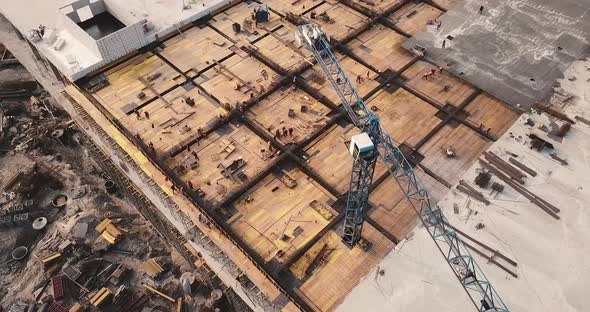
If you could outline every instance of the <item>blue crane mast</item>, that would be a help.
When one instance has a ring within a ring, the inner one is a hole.
[[[316,24],[306,24],[298,27],[296,37],[300,46],[305,46],[311,51],[335,90],[354,125],[360,129],[361,133],[351,137],[349,150],[353,158],[353,165],[342,236],[343,242],[351,248],[359,242],[364,221],[364,213],[368,204],[369,188],[372,183],[377,157],[382,160],[416,211],[419,218],[465,290],[478,311],[487,311],[510,312],[479,266],[459,238],[456,232],[444,216],[441,209],[417,176],[412,166],[405,157],[395,141],[381,125],[378,117],[369,110],[340,66],[329,46],[329,39]],[[413,203],[419,201],[419,205]]]

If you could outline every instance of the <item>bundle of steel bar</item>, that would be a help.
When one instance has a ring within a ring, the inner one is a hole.
[[[575,119],[589,126],[590,126],[590,120],[584,118],[580,116],[575,116]]]
[[[569,123],[574,124],[575,122],[564,114],[563,113],[549,107],[550,106],[545,106],[538,103],[533,104],[533,108],[537,109],[546,113],[552,116],[556,117]]]
[[[485,205],[489,205],[490,203],[484,196],[484,195],[473,187],[463,180],[459,180],[459,184],[456,188],[460,191],[481,202],[485,204]]]
[[[560,212],[560,210],[554,206],[531,192],[522,186],[518,184],[491,164],[481,159],[479,159],[480,164],[486,169],[490,171],[503,181],[528,199],[546,212],[554,218],[559,219],[561,218],[556,214]]]
[[[506,256],[497,250],[490,247],[451,225],[448,226],[452,227],[459,235],[459,237],[465,246],[484,258],[490,262],[496,265],[503,270],[512,276],[516,278],[519,276],[516,273],[495,259],[496,257],[500,258],[510,265],[517,267],[518,265],[515,261]],[[492,253],[491,256],[476,248],[464,239],[467,239],[484,249]]]
[[[531,176],[534,177],[537,175],[536,171],[528,167],[519,161],[512,157],[510,157],[509,160],[510,164],[511,163],[520,169],[524,171]]]
[[[492,152],[484,152],[484,158],[488,161],[508,175],[511,179],[521,184],[525,183],[523,179],[526,175],[518,169],[508,163]]]

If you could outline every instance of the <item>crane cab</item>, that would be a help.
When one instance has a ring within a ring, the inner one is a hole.
[[[371,139],[367,133],[360,133],[362,134],[355,135],[351,137],[351,142],[349,148],[350,153],[355,160],[359,159],[367,159],[371,158],[375,156],[375,147]]]

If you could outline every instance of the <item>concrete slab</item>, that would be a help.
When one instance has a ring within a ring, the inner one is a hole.
[[[561,143],[555,143],[555,150],[539,152],[529,149],[527,134],[538,130],[523,124],[529,117],[538,124],[563,123],[547,115],[525,114],[489,149],[506,161],[512,152],[517,154],[520,161],[537,172],[535,177],[527,176],[524,187],[560,209],[560,220],[555,220],[507,185],[501,194],[490,195],[490,187],[480,190],[492,204],[486,206],[453,189],[439,203],[450,223],[469,235],[516,261],[518,266],[507,266],[519,275],[516,279],[493,264],[473,253],[486,275],[511,311],[585,311],[587,282],[590,271],[586,261],[590,246],[586,243],[590,227],[590,214],[586,204],[590,199],[588,171],[590,167],[589,146],[585,143],[590,132],[590,126],[580,122],[574,124]],[[401,242],[349,295],[337,311],[359,311],[371,303],[371,311],[473,311],[473,305],[461,289],[460,284],[434,246],[430,237],[421,225],[414,229],[415,235]],[[579,116],[589,119],[590,60],[576,62],[565,71],[566,77],[578,77],[575,81],[564,79],[559,82],[562,88],[574,97],[562,111],[570,117]],[[462,178],[471,183],[479,171],[479,164],[474,164]],[[563,167],[549,156],[554,151],[570,163]],[[493,175],[492,181],[506,184]],[[384,270],[384,275],[377,274],[377,270]]]
[[[416,44],[427,48],[426,56],[437,64],[447,67],[450,71],[511,105],[521,104],[525,108],[537,101],[544,100],[552,89],[555,80],[562,77],[565,69],[574,61],[588,55],[590,44],[590,0],[579,1],[571,0],[558,1],[544,0],[511,0],[507,1],[491,0],[466,0],[464,5],[449,11],[438,19],[443,24],[438,31],[436,26],[429,26],[404,43],[403,47],[410,49]],[[484,6],[483,14],[479,14],[480,5]],[[445,48],[441,47],[445,40]]]

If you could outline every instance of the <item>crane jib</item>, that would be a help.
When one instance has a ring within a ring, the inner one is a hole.
[[[364,102],[348,78],[330,48],[328,38],[315,23],[298,26],[296,38],[299,44],[309,48],[339,97],[352,122],[369,137],[376,152],[361,156],[362,150],[351,149],[354,158],[342,236],[345,243],[352,248],[360,240],[365,209],[368,201],[369,189],[371,185],[377,157],[381,158],[416,212],[419,218],[478,311],[487,311],[510,312],[466,247],[459,238],[457,233],[444,216],[442,211],[416,174],[411,163],[406,158],[396,142],[381,125],[378,117],[368,110]]]

